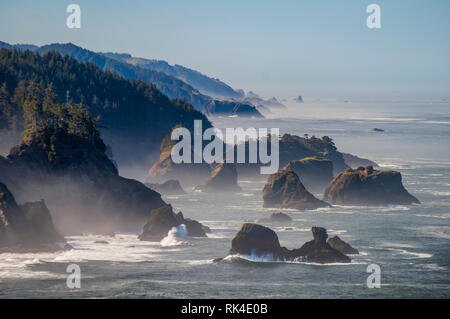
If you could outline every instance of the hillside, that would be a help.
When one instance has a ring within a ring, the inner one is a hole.
[[[163,60],[149,59],[134,57],[129,54],[120,54],[108,52],[109,53],[101,53],[105,56],[119,61],[124,62],[146,69],[163,73],[177,78],[197,89],[203,94],[216,98],[231,98],[238,99],[243,97],[242,92],[234,90],[233,88],[218,79],[209,77],[195,70],[177,64],[171,65],[167,62]]]
[[[81,63],[70,57],[53,52],[41,56],[30,51],[13,51],[0,49],[0,105],[2,105],[0,116],[0,133],[5,134],[14,131],[22,132],[27,111],[34,110],[47,99],[53,99],[59,103],[69,102],[86,105],[94,118],[101,116],[101,130],[106,143],[110,145],[115,155],[115,160],[121,163],[130,162],[148,167],[153,155],[158,157],[161,140],[177,125],[191,128],[195,119],[203,120],[205,129],[211,125],[207,118],[189,104],[180,100],[171,100],[152,85],[139,81],[129,81],[116,74],[101,70],[93,63]],[[51,96],[45,93],[48,89],[52,92]]]
[[[198,110],[208,115],[207,105],[216,99],[200,93],[198,89],[190,85],[184,81],[174,76],[144,67],[127,63],[124,59],[117,58],[121,55],[97,53],[80,47],[70,43],[61,44],[57,43],[46,45],[39,47],[32,45],[19,44],[13,45],[0,41],[0,48],[25,50],[29,49],[34,52],[43,55],[50,52],[56,52],[62,55],[67,55],[81,62],[92,62],[102,70],[110,71],[130,80],[140,80],[155,85],[158,90],[172,99],[183,99],[194,106]],[[252,107],[251,112],[246,111],[241,113],[239,108],[235,108],[233,103],[226,111],[226,114],[235,114],[245,116],[252,115],[261,116],[257,109]]]

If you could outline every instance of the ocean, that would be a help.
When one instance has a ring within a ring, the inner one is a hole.
[[[262,208],[262,189],[265,181],[241,180],[242,193],[229,195],[200,193],[190,190],[186,195],[164,196],[164,200],[183,212],[184,216],[198,220],[213,229],[207,238],[189,238],[182,227],[171,231],[161,243],[141,242],[134,233],[119,233],[114,236],[90,235],[67,237],[68,242],[76,248],[68,252],[28,254],[0,254],[0,298],[246,298],[450,298],[450,103],[448,99],[390,100],[316,100],[298,104],[286,102],[288,109],[275,110],[264,119],[245,119],[225,117],[211,117],[216,127],[254,127],[279,128],[281,133],[301,135],[330,136],[340,151],[354,154],[375,161],[383,168],[401,171],[405,188],[421,201],[421,205],[378,207],[350,207],[338,206],[303,212],[292,210],[282,210],[294,220],[286,224],[265,224],[277,232],[282,245],[293,249],[312,239],[311,226],[319,226],[327,228],[329,236],[337,235],[360,251],[360,255],[353,255],[351,264],[283,263],[249,256],[245,258],[231,257],[219,262],[213,260],[227,255],[232,239],[243,223],[269,217],[271,213],[281,210]],[[81,270],[81,289],[69,289],[66,284],[68,264],[78,264]],[[367,279],[370,274],[366,271],[369,264],[378,264],[381,270],[381,288],[368,288]],[[372,128],[381,128],[385,132],[373,132]]]

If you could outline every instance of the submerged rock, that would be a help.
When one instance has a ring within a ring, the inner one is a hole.
[[[326,241],[328,236],[325,228],[316,227],[312,227],[312,231],[314,239],[304,244],[301,248],[290,250],[281,246],[277,234],[269,228],[257,224],[245,223],[232,241],[232,247],[229,252],[230,255],[240,254],[241,255],[251,255],[261,257],[267,257],[271,258],[275,261],[279,260],[284,261],[298,261],[324,263],[341,262],[351,262],[350,258],[332,247]]]
[[[49,211],[44,201],[26,203],[22,205],[17,205],[14,197],[4,183],[0,183],[0,252],[29,252],[52,251],[60,250],[63,248],[59,244],[65,242],[65,239],[56,231]]]
[[[337,236],[335,236],[333,237],[328,239],[327,242],[331,247],[339,251],[344,254],[359,254],[359,251],[347,243],[342,240]]]
[[[154,190],[162,194],[169,195],[177,195],[186,194],[186,193],[181,186],[178,180],[169,180],[165,182],[160,184],[154,183],[145,183],[145,185]]]
[[[372,166],[367,166],[366,168],[360,167],[356,169],[348,169],[334,178],[326,189],[324,199],[333,204],[348,205],[358,205],[362,206],[367,205],[386,205],[393,204],[406,205],[414,203],[420,203],[420,201],[409,193],[404,187],[402,183],[402,178],[400,173],[392,170],[374,170]]]
[[[317,192],[323,193],[326,187],[333,178],[333,165],[332,161],[326,158],[322,157],[313,156],[294,161],[289,162],[283,169],[293,171],[299,178],[308,191]]]
[[[238,177],[236,168],[236,164],[229,164],[222,162],[216,166],[207,179],[205,184],[196,188],[205,192],[237,192],[242,191],[238,184]]]
[[[310,193],[305,188],[298,177],[294,172],[287,170],[280,170],[269,176],[268,180],[263,190],[264,207],[269,208],[271,207],[276,208],[290,208],[302,210],[313,209],[330,206],[326,203],[316,198]]]
[[[204,226],[198,222],[190,219],[185,219],[181,212],[177,214],[174,213],[171,205],[169,204],[152,211],[148,220],[144,227],[141,235],[139,235],[139,239],[145,241],[161,241],[165,237],[172,228],[183,224],[186,226],[187,234],[192,237],[206,237],[206,234]]]
[[[271,218],[265,218],[258,221],[260,222],[272,222],[283,223],[292,221],[292,218],[288,215],[281,212],[277,213],[273,213],[270,217]]]

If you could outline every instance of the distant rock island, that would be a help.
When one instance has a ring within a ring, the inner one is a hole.
[[[304,102],[302,96],[298,96],[295,100],[295,102],[299,103],[303,103]]]
[[[402,178],[400,173],[392,170],[374,170],[371,165],[366,167],[359,167],[355,169],[348,169],[336,176],[327,188],[324,195],[324,199],[332,204],[345,205],[359,205],[363,206],[368,205],[387,205],[392,204],[407,205],[415,203],[419,204],[421,202],[409,193],[404,187],[402,183]]]

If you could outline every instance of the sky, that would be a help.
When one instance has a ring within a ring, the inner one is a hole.
[[[220,79],[236,89],[251,90],[263,96],[292,97],[299,95],[310,97],[395,96],[427,96],[440,98],[450,96],[450,0],[374,0],[370,1],[352,0],[279,0],[275,1],[257,0],[85,0],[32,0],[2,1],[0,3],[0,40],[10,43],[29,43],[38,45],[70,42],[94,51],[126,52],[139,57],[158,59],[192,68],[212,77]],[[81,6],[81,29],[68,29],[66,8],[71,2]],[[373,2],[381,7],[381,29],[369,29],[366,24],[367,15],[366,8]]]

